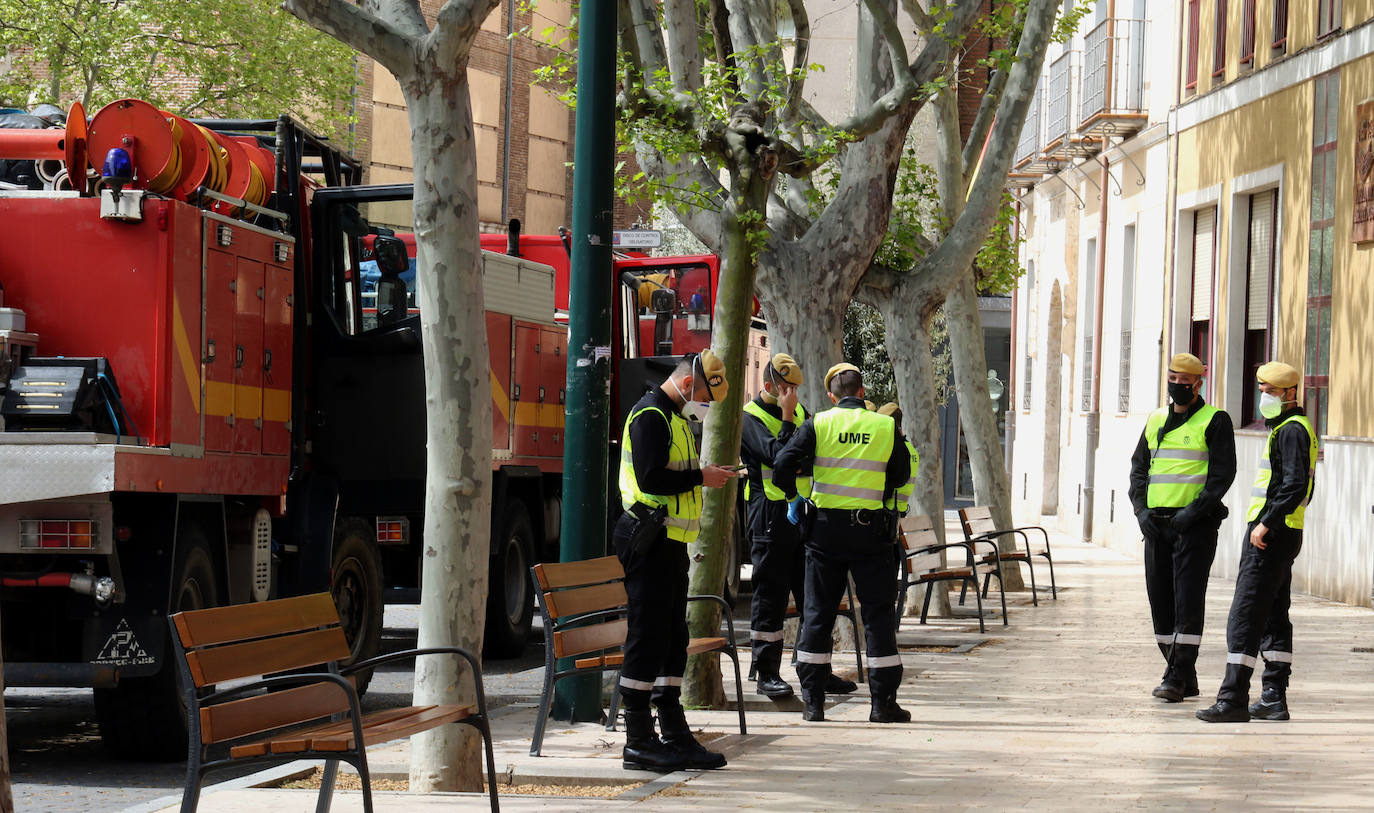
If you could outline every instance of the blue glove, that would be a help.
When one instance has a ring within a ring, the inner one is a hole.
[[[788,502],[787,518],[790,524],[799,525],[803,505],[806,501],[805,498],[799,495]]]

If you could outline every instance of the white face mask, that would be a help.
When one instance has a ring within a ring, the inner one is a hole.
[[[1265,392],[1260,394],[1259,407],[1260,414],[1267,419],[1272,419],[1278,417],[1283,411],[1283,404],[1285,403],[1281,397]]]
[[[709,402],[691,400],[688,395],[684,394],[674,379],[668,379],[677,393],[685,402],[681,410],[683,417],[691,421],[704,422],[710,406]]]

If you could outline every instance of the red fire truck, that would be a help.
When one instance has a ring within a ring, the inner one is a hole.
[[[0,157],[61,163],[76,190],[0,191],[0,217],[8,226],[0,257],[0,595],[6,686],[91,686],[105,743],[120,754],[175,757],[184,750],[184,724],[167,655],[166,615],[177,610],[331,589],[358,658],[377,651],[384,600],[418,600],[425,430],[418,320],[396,284],[410,251],[395,252],[406,239],[387,224],[405,223],[409,186],[359,187],[359,167],[348,155],[289,120],[189,122],[132,99],[109,104],[89,121],[76,105],[64,129],[0,133]],[[566,280],[516,238],[520,256],[483,253],[495,423],[493,521],[487,639],[491,655],[514,655],[524,646],[533,608],[527,565],[558,554],[566,330],[555,314],[566,307]],[[680,352],[710,333],[693,274],[705,262],[707,292],[714,291],[714,259],[623,261],[615,344],[621,399],[627,407],[671,359],[640,358],[648,335],[654,351]]]

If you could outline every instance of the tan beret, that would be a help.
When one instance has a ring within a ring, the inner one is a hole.
[[[1205,374],[1206,367],[1199,358],[1190,353],[1178,353],[1171,357],[1168,367],[1169,372],[1181,373],[1201,376]]]
[[[792,385],[799,386],[804,382],[800,367],[792,357],[785,353],[779,353],[774,355],[771,361],[771,365],[774,380],[781,381]]]
[[[725,365],[711,349],[707,348],[700,352],[699,357],[703,379],[708,386],[712,401],[722,401],[728,393],[728,383],[725,376]]]
[[[1258,382],[1285,389],[1294,388],[1299,385],[1301,378],[1299,371],[1291,365],[1277,361],[1271,361],[1258,368],[1256,376]]]
[[[859,368],[852,364],[846,362],[842,362],[832,366],[827,372],[824,378],[824,386],[828,391],[831,381],[838,373],[850,371],[861,374]]]
[[[901,412],[900,407],[894,402],[887,402],[878,408],[877,412],[882,415],[891,417]]]
[[[865,400],[864,402],[866,410],[872,412],[876,411],[876,406],[873,402],[869,400]]]

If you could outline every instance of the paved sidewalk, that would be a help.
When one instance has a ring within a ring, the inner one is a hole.
[[[1176,809],[1207,810],[1374,809],[1374,679],[1374,611],[1298,595],[1293,604],[1297,658],[1290,698],[1294,721],[1207,725],[1193,718],[1194,711],[1210,703],[1225,665],[1224,627],[1234,583],[1214,579],[1209,588],[1207,627],[1199,665],[1203,696],[1172,706],[1149,696],[1163,669],[1148,618],[1141,565],[1113,552],[1057,537],[1054,541],[1060,597],[1031,608],[1028,593],[1009,597],[1010,627],[993,620],[983,636],[971,619],[938,621],[921,628],[913,617],[902,620],[902,645],[951,644],[954,651],[907,651],[900,700],[917,718],[909,725],[870,725],[866,689],[834,703],[822,724],[803,724],[798,710],[770,711],[765,699],[749,694],[749,736],[739,736],[733,711],[688,712],[693,726],[725,734],[711,744],[726,751],[731,763],[723,771],[674,774],[613,800],[502,795],[504,810],[722,809],[813,810],[1005,809],[1068,810]],[[498,766],[521,778],[645,781],[654,775],[623,771],[618,763],[623,737],[593,724],[551,724],[541,760],[527,756],[534,715],[532,703],[501,709],[494,718]],[[225,788],[203,794],[200,810],[210,813],[314,810],[314,791]],[[486,810],[484,795],[374,793],[378,811]],[[407,743],[372,750],[374,772],[405,771]],[[360,793],[339,791],[333,810],[361,810]]]

